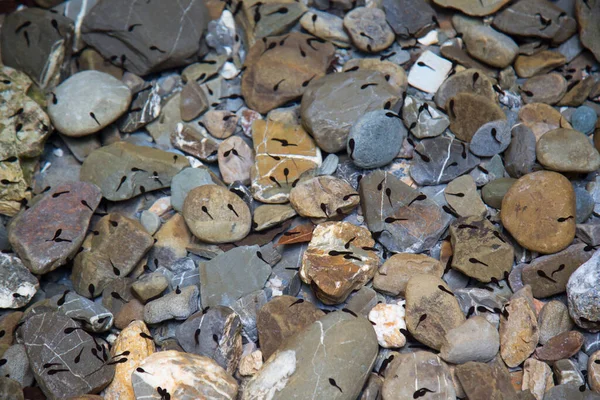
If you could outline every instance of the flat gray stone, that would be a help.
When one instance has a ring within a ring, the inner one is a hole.
[[[208,184],[214,184],[208,169],[202,168],[185,168],[174,176],[171,183],[171,206],[177,211],[182,212],[184,200],[190,190],[196,187]]]

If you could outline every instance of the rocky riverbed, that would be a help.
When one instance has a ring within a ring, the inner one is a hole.
[[[600,0],[3,0],[0,7],[0,400],[409,400],[600,400],[600,93]]]

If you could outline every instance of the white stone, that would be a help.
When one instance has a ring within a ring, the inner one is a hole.
[[[406,339],[399,329],[406,329],[405,316],[405,309],[403,306],[405,301],[401,300],[398,304],[385,304],[381,303],[376,305],[368,314],[368,319],[374,324],[373,327],[376,333],[378,342],[381,347],[388,348],[398,348],[406,345]]]
[[[261,368],[263,364],[263,356],[261,350],[257,350],[241,358],[238,368],[240,375],[245,376],[252,376],[256,374]]]
[[[424,51],[419,58],[411,68],[408,75],[408,84],[427,93],[436,93],[438,89],[445,80],[452,68],[452,63],[445,59],[436,55],[430,51]]]
[[[426,46],[433,45],[438,43],[438,32],[437,30],[433,30],[429,32],[424,36],[418,39],[419,43]]]
[[[129,107],[132,96],[130,89],[123,83],[109,74],[92,70],[77,73],[59,85],[48,95],[48,113],[55,128],[60,132],[68,136],[75,137],[85,136],[99,131],[113,122],[123,114]]]

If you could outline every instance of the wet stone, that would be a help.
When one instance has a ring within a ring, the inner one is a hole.
[[[552,338],[562,333],[568,332],[573,326],[573,322],[570,318],[567,306],[563,303],[559,301],[553,300],[546,303],[539,313],[538,320],[538,324],[540,332],[539,339],[540,344],[544,345]]]
[[[37,8],[31,7],[7,15],[2,25],[1,39],[1,50],[3,63],[8,66],[24,72],[42,88],[52,88],[68,75],[68,65],[71,57],[74,28],[73,23],[70,18]]]
[[[220,139],[225,139],[231,136],[235,131],[240,118],[235,114],[226,110],[209,110],[201,117],[201,121],[204,125],[209,133],[214,137]]]
[[[210,243],[228,243],[243,239],[249,233],[251,225],[251,215],[247,205],[235,194],[220,186],[214,185],[204,185],[193,189],[189,192],[184,202],[183,213],[186,223],[194,235],[201,240]]]
[[[363,214],[370,231],[373,232],[378,242],[384,245],[389,251],[400,252],[418,253],[433,246],[449,224],[451,216],[425,195],[407,185],[393,175],[382,171],[375,171],[361,180],[359,189]]]
[[[600,59],[600,44],[597,39],[600,37],[600,27],[595,23],[600,15],[600,3],[594,2],[587,3],[582,0],[575,2],[575,14],[579,27],[580,39],[583,46],[591,51],[597,60]]]
[[[182,124],[178,123],[175,129],[171,131],[170,137],[170,141],[174,147],[203,161],[208,162],[213,162],[217,160],[217,158],[219,143],[209,135],[207,131],[201,126],[196,126],[192,124]]]
[[[342,73],[329,74],[319,79],[311,80],[302,98],[301,107],[302,124],[313,137],[322,150],[332,153],[337,152],[345,148],[350,129],[365,113],[379,109],[387,108],[393,111],[400,100],[398,91],[385,80],[384,75],[376,71],[359,69],[355,71],[349,71]],[[331,119],[332,114],[336,115],[335,120]]]
[[[419,398],[422,392],[428,397],[432,395],[439,399],[448,400],[456,398],[455,390],[453,385],[449,367],[436,355],[430,352],[424,351],[418,351],[413,353],[400,354],[396,356],[387,368],[386,374],[381,393],[384,399],[404,398],[408,399],[413,398]]]
[[[156,324],[170,319],[185,320],[198,309],[198,301],[199,291],[197,286],[189,286],[182,288],[178,288],[174,291],[158,299],[151,301],[144,306],[144,321],[149,324]]]
[[[434,2],[440,6],[450,8],[457,9],[469,15],[476,16],[484,16],[492,14],[509,2],[505,0],[495,0],[483,3],[483,2],[472,0],[438,0]]]
[[[520,245],[530,250],[546,254],[553,253],[565,249],[572,241],[575,234],[575,197],[572,185],[565,177],[557,173],[548,171],[540,171],[526,175],[513,184],[503,199],[501,217],[503,225],[517,241]]]
[[[157,297],[166,290],[169,285],[168,279],[160,273],[156,272],[141,277],[133,283],[131,289],[134,294],[144,303],[152,299]]]
[[[447,105],[448,114],[450,118],[450,130],[455,134],[457,138],[466,142],[471,142],[474,136],[478,132],[483,136],[479,139],[480,143],[476,143],[478,149],[485,155],[494,155],[487,152],[486,146],[493,145],[498,151],[491,151],[495,154],[504,150],[509,142],[506,132],[507,128],[498,129],[499,127],[490,126],[479,131],[484,125],[493,121],[506,120],[505,114],[496,102],[487,99],[480,95],[468,93],[460,93],[448,100]],[[496,138],[492,134],[492,129],[497,129]]]
[[[248,400],[269,397],[273,400],[281,400],[293,398],[297,393],[300,399],[310,397],[314,393],[342,400],[353,400],[358,398],[376,359],[378,348],[376,336],[371,325],[365,317],[355,316],[347,312],[339,311],[328,314],[286,341],[266,362],[258,373],[248,381],[241,399]],[[315,374],[321,378],[315,380]]]
[[[551,40],[556,44],[564,42],[576,32],[577,26],[575,19],[565,13],[563,9],[551,2],[544,0],[521,0],[511,5],[495,16],[493,26],[498,29],[510,35],[525,36]]]
[[[188,160],[183,156],[149,147],[133,145],[125,142],[117,142],[108,146],[103,147],[91,153],[83,163],[80,175],[80,180],[96,184],[102,191],[103,197],[113,201],[127,200],[140,194],[170,186],[171,180],[179,171],[189,165]]]
[[[143,360],[132,374],[131,379],[136,399],[143,398],[157,400],[178,396],[182,398],[200,398],[205,397],[217,400],[232,400],[236,398],[238,387],[237,381],[213,360],[207,357],[171,350],[153,353]],[[160,394],[158,388],[162,389]]]
[[[529,391],[535,399],[543,399],[545,392],[554,386],[552,370],[548,364],[533,358],[530,358],[525,361],[523,368],[522,389],[524,391]]]
[[[272,205],[266,204],[258,207],[254,210],[253,221],[254,231],[259,232],[274,227],[287,220],[297,215],[296,210],[289,205],[280,205],[276,204]]]
[[[29,360],[27,357],[25,346],[22,344],[14,344],[5,351],[1,358],[6,361],[3,366],[0,367],[0,372],[1,376],[8,377],[18,382],[22,387],[31,386],[34,381],[34,377],[29,365]]]
[[[263,288],[271,273],[271,266],[261,259],[262,254],[257,246],[240,246],[221,254],[209,261],[199,263],[202,306],[204,307],[220,305],[229,306],[242,297],[248,294]]]
[[[406,323],[408,330],[416,340],[438,351],[442,345],[447,332],[461,325],[466,320],[455,297],[445,283],[439,278],[429,275],[416,275],[409,279],[406,290]]]
[[[569,313],[574,322],[579,326],[593,332],[600,330],[598,304],[596,300],[599,296],[597,286],[593,283],[596,277],[600,275],[600,252],[596,251],[592,257],[573,272],[570,277],[566,287],[569,309]]]
[[[267,122],[263,120],[256,120],[252,127],[252,134],[255,154],[255,163],[251,173],[251,187],[254,198],[262,202],[271,203],[284,203],[288,201],[291,189],[297,185],[303,173],[319,166],[322,160],[320,150],[312,139],[300,125],[290,125],[279,122]]]
[[[399,116],[393,112],[384,110],[377,110],[364,114],[351,129],[348,136],[347,151],[350,157],[356,166],[366,169],[380,167],[387,165],[397,156],[400,151],[403,141],[406,137],[407,133]]]
[[[586,135],[580,132],[570,129],[555,129],[544,134],[538,141],[536,148],[537,159],[545,168],[560,172],[567,172],[588,173],[600,168],[600,154],[589,141]]]
[[[528,127],[523,124],[518,124],[511,129],[511,141],[504,154],[505,168],[509,175],[514,178],[519,178],[524,175],[533,171],[536,160],[536,136]]]
[[[402,118],[406,126],[413,135],[420,139],[431,137],[439,136],[447,129],[450,124],[448,117],[437,109],[432,102],[426,102],[410,95],[405,98],[402,113]]]
[[[543,103],[552,105],[558,102],[565,94],[567,90],[567,81],[563,76],[557,73],[551,73],[544,75],[538,75],[528,79],[522,86],[522,98],[525,103]]]
[[[54,89],[48,96],[48,113],[56,129],[66,136],[77,137],[85,136],[99,131],[109,125],[122,115],[128,108],[131,101],[131,90],[119,80],[108,74],[97,71],[82,71],[72,76]]]
[[[434,99],[437,106],[441,109],[446,110],[450,99],[460,93],[470,93],[480,95],[492,101],[497,101],[496,93],[493,88],[493,81],[482,71],[474,68],[470,68],[463,71],[458,72],[447,78],[439,88],[435,95]]]
[[[539,360],[552,362],[557,360],[570,358],[579,352],[584,340],[583,335],[577,331],[570,331],[559,334],[550,339],[542,346],[536,349],[536,356]]]
[[[373,288],[379,292],[393,296],[404,296],[407,284],[411,277],[422,274],[432,275],[441,278],[444,271],[444,267],[441,262],[431,257],[421,254],[399,253],[401,254],[395,254],[386,260],[376,273],[373,279]]]
[[[154,245],[148,253],[148,265],[154,269],[162,265],[170,265],[179,258],[187,256],[187,247],[192,240],[192,235],[185,222],[184,217],[180,214],[175,214],[162,225],[159,230],[155,233],[154,237],[156,241]]]
[[[190,0],[184,7],[173,3],[162,5],[153,2],[136,6],[135,17],[131,18],[128,5],[112,0],[107,2],[100,2],[87,13],[81,29],[83,40],[97,50],[104,58],[133,73],[142,76],[152,72],[184,65],[199,59],[200,40],[207,27],[209,16],[204,2]],[[164,21],[181,21],[181,23],[173,24],[164,23]]]
[[[436,185],[448,182],[475,168],[480,161],[480,159],[471,153],[468,145],[452,137],[440,136],[439,137],[422,140],[415,148],[416,157],[414,157],[410,167],[410,175],[418,185]]]
[[[564,292],[568,281],[572,273],[576,271],[580,266],[591,258],[593,252],[583,244],[574,244],[557,253],[537,258],[523,268],[522,275],[523,283],[531,286],[534,297],[539,298],[549,297]]]
[[[0,253],[0,308],[4,309],[8,308],[13,309],[19,308],[25,306],[33,298],[39,287],[38,281],[23,264],[19,258],[13,255]]]
[[[235,136],[227,139],[220,144],[218,152],[219,168],[224,183],[229,184],[238,181],[244,184],[249,184],[251,169],[254,164],[254,152],[242,138]]]
[[[19,382],[13,379],[6,377],[2,377],[0,380],[0,394],[3,399],[10,400],[24,400],[23,390]]]
[[[374,242],[369,231],[365,228],[356,226],[347,222],[327,222],[317,226],[307,249],[303,256],[300,271],[300,276],[305,283],[310,284],[319,300],[327,304],[338,304],[344,301],[352,291],[359,289],[372,278],[379,263],[379,258],[373,250]]]
[[[358,204],[360,199],[358,193],[344,180],[330,176],[320,176],[301,182],[292,189],[290,193],[290,203],[299,214],[304,217],[311,218],[316,221],[323,221],[331,219],[338,219],[351,212]]]
[[[406,91],[408,85],[406,72],[402,66],[391,61],[393,57],[382,60],[383,56],[380,57],[351,59],[346,62],[343,67],[343,72],[358,70],[360,69],[378,71],[382,73],[389,84],[396,88],[402,93]],[[398,54],[390,49],[392,56]]]
[[[474,278],[482,282],[489,282],[494,279],[501,280],[512,270],[514,254],[513,248],[502,235],[487,219],[480,217],[457,218],[450,226],[450,232],[453,250],[452,268],[457,269],[466,275]]]
[[[43,274],[53,270],[64,264],[79,248],[84,239],[90,219],[101,198],[101,193],[97,186],[83,182],[72,182],[54,188],[47,192],[31,207],[13,219],[9,226],[9,240],[13,248],[27,268],[34,274]],[[39,234],[44,231],[44,235]]]
[[[182,89],[180,99],[180,114],[183,121],[190,121],[196,118],[207,110],[209,105],[208,100],[204,91],[197,82],[192,80],[187,83]]]
[[[571,360],[567,360],[563,359],[555,362],[553,366],[553,371],[556,377],[558,385],[573,383],[579,385],[584,385],[584,379],[581,373],[577,364]]]
[[[99,220],[93,228],[93,233],[89,234],[83,244],[83,249],[75,258],[71,278],[78,293],[87,297],[94,297],[102,293],[108,282],[121,276],[126,276],[131,272],[154,243],[153,239],[138,221],[116,213],[110,213]],[[90,290],[91,286],[95,290]]]
[[[300,33],[292,33],[285,36],[270,37],[263,41],[259,41],[251,47],[244,64],[247,68],[242,77],[242,95],[250,108],[261,113],[265,113],[290,101],[300,98],[307,89],[309,83],[325,75],[326,70],[333,59],[334,49],[333,45],[322,40]],[[261,9],[264,13],[266,7]]]
[[[357,7],[345,15],[343,23],[352,41],[358,49],[371,53],[377,53],[389,47],[394,41],[395,37],[394,33],[386,21],[386,15],[384,11],[377,8]]]
[[[103,359],[101,355],[109,353],[107,344],[94,338],[84,331],[71,319],[58,313],[49,312],[31,316],[24,324],[21,329],[21,333],[33,373],[44,394],[51,399],[57,399],[99,392],[110,383],[114,374],[114,364],[109,363],[127,357],[121,356]]]
[[[291,296],[277,296],[264,305],[259,311],[257,315],[257,328],[262,352],[265,360],[269,359],[272,354],[283,344],[285,340],[322,318],[325,314],[311,303]]]
[[[195,354],[211,358],[232,375],[236,370],[242,354],[242,338],[241,333],[242,327],[240,319],[231,308],[220,306],[216,306],[190,316],[185,322],[178,327],[176,336],[178,342],[187,353]]]
[[[487,209],[480,196],[477,191],[477,189],[474,179],[469,175],[464,175],[455,179],[448,184],[444,190],[444,196],[449,207],[461,217],[475,216],[482,217],[487,214]]]

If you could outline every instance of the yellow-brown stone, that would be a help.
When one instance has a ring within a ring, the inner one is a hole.
[[[486,123],[499,120],[506,120],[505,114],[497,103],[481,95],[470,93],[460,93],[449,99],[446,105],[450,121],[450,130],[455,134],[458,139],[469,142],[477,130]]]
[[[536,141],[544,134],[549,131],[559,128],[564,128],[573,129],[565,117],[564,118],[560,112],[551,106],[543,103],[530,103],[521,108],[519,112],[519,120],[533,132],[536,138]]]

